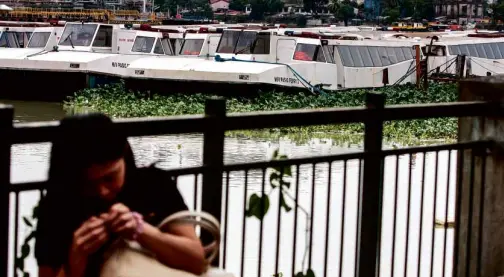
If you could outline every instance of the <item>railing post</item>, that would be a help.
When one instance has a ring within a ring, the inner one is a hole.
[[[364,149],[365,155],[364,159],[363,180],[360,184],[360,212],[358,220],[357,263],[356,277],[372,277],[376,276],[378,268],[377,260],[379,253],[379,247],[381,232],[381,220],[382,216],[381,212],[383,179],[383,161],[382,152],[383,120],[381,119],[380,112],[384,107],[385,98],[382,94],[372,93],[366,93],[366,107],[372,112],[365,123]]]
[[[8,276],[9,270],[8,266],[9,236],[10,189],[9,191],[10,183],[10,178],[11,138],[10,136],[13,125],[13,108],[10,106],[0,104],[0,206],[0,253],[1,251],[0,260],[0,276]]]
[[[202,196],[202,210],[207,212],[216,217],[219,221],[221,220],[222,198],[223,161],[224,157],[224,138],[225,132],[223,120],[226,115],[226,101],[221,98],[211,98],[206,100],[205,111],[205,116],[209,119],[205,133],[204,131],[203,154],[203,163],[205,170],[203,177]],[[212,239],[203,233],[202,237],[203,243],[207,243]],[[218,257],[214,262],[214,265],[219,265]]]

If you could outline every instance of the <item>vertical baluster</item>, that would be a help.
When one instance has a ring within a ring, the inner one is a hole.
[[[260,221],[259,243],[259,247],[258,268],[258,277],[261,277],[262,273],[262,252],[263,232],[264,232],[263,228],[264,220],[264,216]],[[262,175],[261,194],[262,198],[261,199],[261,211],[264,211],[264,204],[265,186],[266,174],[266,170],[264,167],[262,170]]]
[[[324,266],[324,275],[322,276],[327,276],[328,266],[328,258],[329,238],[330,214],[330,206],[331,194],[331,190],[332,184],[331,186],[332,174],[332,162],[329,162],[328,166],[328,189],[327,196],[326,217],[326,231],[325,235],[326,239],[325,245]]]
[[[294,209],[294,226],[293,231],[294,229],[293,240],[293,246],[292,267],[292,275],[296,274],[295,269],[296,271],[295,264],[296,266],[297,237],[297,233],[298,213],[298,208]],[[296,166],[296,184],[295,195],[295,199],[298,199],[299,193],[300,181],[300,166],[298,163]]]
[[[281,223],[281,215],[283,194],[282,193],[282,182],[284,174],[284,168],[282,167],[281,169],[279,182],[278,184],[279,192],[278,203],[277,224],[276,245],[275,267],[275,276],[278,276],[279,272],[279,259],[280,253]],[[296,208],[297,203],[297,199],[295,199],[296,202],[294,208]]]
[[[449,204],[449,200],[451,169],[451,150],[449,150],[448,153],[448,160],[447,181],[447,185],[445,203],[446,203],[444,221],[447,225],[448,219]],[[447,232],[448,228],[445,224],[444,233],[443,256],[442,277],[445,277],[446,265],[446,261],[447,241]]]
[[[434,258],[435,236],[435,222],[436,218],[437,198],[438,174],[439,155],[439,151],[436,151],[435,159],[435,163],[434,184],[434,193],[433,202],[434,200],[433,208],[433,212],[432,214],[433,218],[432,220],[433,224],[432,228],[431,245],[431,255],[430,272],[430,276],[432,277],[433,276],[434,264]]]
[[[227,239],[228,229],[229,201],[229,194],[230,184],[229,186],[230,178],[230,172],[226,171],[226,181],[225,188],[226,186],[225,203],[225,207],[224,224],[224,228],[223,249],[223,258],[222,265],[223,263],[223,268],[226,268],[227,248]]]
[[[308,268],[311,268],[312,262],[312,256],[313,238],[314,214],[315,194],[315,180],[316,168],[316,164],[312,164],[312,182],[311,203],[311,207],[310,211],[311,215],[309,216],[310,220],[310,227],[309,225],[310,230],[309,247],[309,251]]]
[[[398,200],[397,198],[398,194],[399,168],[399,156],[396,156],[395,180],[394,203],[394,217],[393,222],[392,243],[391,264],[391,276],[394,277],[395,269],[395,250],[396,232],[397,212],[397,204]]]
[[[412,163],[413,157],[411,153],[409,155],[409,174],[408,179],[409,177],[408,188],[407,206],[406,225],[405,252],[404,271],[404,275],[402,276],[406,277],[407,275],[408,264],[409,248],[409,237],[410,215],[411,203],[412,173]]]
[[[417,277],[420,277],[421,269],[421,256],[422,248],[423,226],[423,213],[424,205],[425,183],[425,171],[427,155],[427,151],[423,153],[422,170],[421,193],[420,200],[420,222],[419,233],[418,254],[418,262]]]
[[[246,240],[245,242],[246,234],[246,216],[245,214],[247,202],[248,179],[248,170],[246,170],[245,173],[245,182],[243,200],[244,204],[243,211],[242,232],[242,239],[241,260],[241,264],[240,268],[241,276],[242,277],[244,276],[244,272],[245,252],[245,248]]]
[[[341,210],[342,208],[341,217],[341,223],[340,250],[339,271],[339,276],[342,277],[343,259],[344,250],[343,252],[344,246],[344,234],[345,220],[346,200],[346,178],[347,164],[347,160],[344,161],[343,174],[343,186],[342,197],[342,201]]]

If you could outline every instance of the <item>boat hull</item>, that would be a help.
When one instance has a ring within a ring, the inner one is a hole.
[[[34,70],[22,70],[0,69],[0,80],[4,83],[13,85],[4,86],[0,91],[0,99],[13,100],[36,101],[43,101],[60,102],[65,100],[80,90],[118,81],[119,79],[115,77],[77,72],[40,71]]]
[[[178,93],[183,93],[192,94],[199,93],[226,96],[252,96],[261,91],[271,91],[292,93],[307,92],[309,91],[303,88],[279,86],[268,84],[254,83],[256,84],[218,82],[198,81],[159,79],[141,78],[129,78],[124,80],[126,89],[136,91],[147,92],[147,91],[163,95],[168,95]]]

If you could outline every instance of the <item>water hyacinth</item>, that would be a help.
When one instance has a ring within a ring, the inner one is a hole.
[[[92,89],[85,89],[78,92],[65,103],[66,110],[71,112],[92,111],[102,112],[114,117],[140,117],[165,116],[191,114],[202,114],[204,110],[204,103],[209,94],[182,94],[162,95],[129,91],[125,89],[123,82]],[[268,92],[258,92],[256,96],[242,97],[238,96],[226,97],[228,112],[244,112],[337,107],[346,107],[363,106],[366,92],[370,89],[356,89],[337,92],[332,92],[325,95],[314,95],[303,92],[296,93]],[[386,122],[384,126],[384,134],[387,140],[434,140],[438,139],[449,140],[455,139],[457,134],[457,120],[453,118],[441,118],[439,119],[430,119]],[[457,100],[457,84],[451,84],[431,83],[428,91],[421,91],[411,84],[378,88],[373,91],[386,94],[386,105],[452,102]],[[339,125],[316,126],[299,128],[284,128],[276,130],[269,130],[269,132],[284,134],[302,133],[309,134],[316,132],[349,135],[360,135],[363,131],[363,124],[345,124]],[[251,135],[251,131],[244,134]]]

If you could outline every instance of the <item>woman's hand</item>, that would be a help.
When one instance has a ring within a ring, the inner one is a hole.
[[[136,233],[137,235],[139,221],[130,210],[130,209],[123,204],[119,203],[112,206],[108,214],[108,220],[109,227],[111,231],[118,234],[124,238],[131,240],[135,239]]]
[[[73,237],[72,244],[70,249],[67,272],[67,276],[75,276],[79,277],[84,275],[85,270],[87,263],[87,257],[95,252],[105,243],[106,243],[109,237],[105,227],[104,220],[96,217],[91,217],[86,221],[74,232]]]

